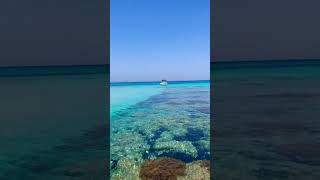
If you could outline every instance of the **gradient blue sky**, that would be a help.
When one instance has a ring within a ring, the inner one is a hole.
[[[209,79],[210,71],[210,0],[111,0],[110,5],[110,51],[110,65],[111,73],[110,78],[112,82],[123,81],[158,81],[165,77],[168,80],[202,80]]]

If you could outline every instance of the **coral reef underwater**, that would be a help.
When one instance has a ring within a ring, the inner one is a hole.
[[[148,180],[155,179],[153,176],[159,176],[156,179],[210,179],[209,163],[210,153],[210,119],[209,86],[196,86],[183,88],[179,87],[174,87],[164,90],[161,94],[153,96],[148,99],[117,113],[111,120],[110,151],[110,165],[111,179],[144,179]]]
[[[155,160],[149,160],[145,161],[140,170],[140,178],[143,180],[150,180],[158,178],[159,179],[166,179],[170,180],[177,179],[178,176],[182,176],[185,175],[186,166],[185,163],[180,160],[169,158],[167,158],[163,157]]]

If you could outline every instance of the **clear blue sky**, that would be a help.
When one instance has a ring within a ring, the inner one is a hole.
[[[209,79],[210,73],[210,0],[111,0],[110,5],[110,26],[111,30],[110,37],[110,51],[111,49],[110,64],[111,73],[110,77],[112,82],[120,81],[124,82],[129,81],[158,81],[165,77],[168,80],[202,80]]]

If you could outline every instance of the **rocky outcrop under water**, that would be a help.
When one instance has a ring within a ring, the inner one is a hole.
[[[180,160],[172,158],[164,157],[159,157],[161,158],[151,160],[147,160],[139,166],[135,165],[133,161],[128,160],[122,161],[120,165],[121,171],[115,172],[111,178],[116,180],[118,179],[147,180],[154,180],[158,179],[169,180],[210,180],[210,160],[200,160],[189,163],[186,163]]]

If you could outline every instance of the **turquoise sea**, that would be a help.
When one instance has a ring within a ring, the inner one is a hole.
[[[68,67],[62,66],[60,67],[38,67],[0,68],[0,180],[54,180],[105,179],[107,173],[106,162],[107,122],[106,110],[108,107],[106,101],[106,83],[108,79],[106,66],[74,66]]]
[[[110,94],[111,104],[110,147],[111,171],[112,179],[126,179],[130,178],[135,179],[139,178],[140,167],[146,160],[155,159],[162,157],[169,157],[181,160],[186,163],[191,163],[198,160],[209,160],[210,154],[210,81],[169,81],[169,86],[160,86],[158,82],[115,83],[111,83]],[[194,173],[192,174],[205,177],[204,173],[203,175]],[[209,171],[206,171],[206,177],[209,177]],[[203,173],[201,170],[197,173]]]
[[[157,159],[164,156],[176,158],[186,163],[188,169],[197,168],[189,163],[214,157],[214,179],[262,179],[271,180],[320,179],[320,128],[319,124],[320,100],[320,61],[288,61],[219,63],[211,65],[211,77],[213,84],[208,81],[178,82],[170,82],[168,87],[160,87],[158,82],[148,83],[112,83],[110,91],[111,101],[110,158],[111,172],[114,178],[121,177],[139,176],[139,167],[148,159]],[[104,179],[107,173],[105,158],[107,150],[106,110],[110,108],[106,104],[106,84],[108,78],[103,67],[38,67],[24,68],[0,68],[0,179],[10,179],[15,180],[26,179],[43,180]],[[211,150],[209,140],[210,129],[215,140]],[[214,121],[210,122],[210,102],[214,105],[212,114]],[[198,167],[195,171],[203,174],[207,173]],[[210,86],[213,87],[210,101]],[[215,153],[210,155],[210,150]]]

